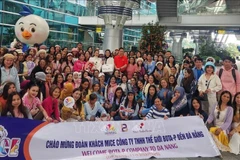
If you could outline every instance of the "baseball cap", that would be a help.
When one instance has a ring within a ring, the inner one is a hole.
[[[101,74],[100,72],[98,77],[100,78],[101,76],[105,76],[105,74],[101,72]]]

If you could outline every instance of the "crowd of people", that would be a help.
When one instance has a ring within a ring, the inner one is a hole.
[[[234,59],[230,57],[224,57],[221,69],[217,70],[215,64],[215,59],[212,57],[207,57],[205,64],[203,59],[197,55],[191,56],[185,54],[183,62],[178,64],[170,51],[164,51],[157,53],[148,53],[137,51],[125,52],[123,48],[116,49],[115,51],[106,50],[103,52],[98,49],[93,50],[92,46],[83,51],[82,43],[78,43],[77,47],[71,49],[57,45],[48,48],[44,45],[29,48],[25,54],[21,49],[21,43],[11,50],[1,46],[0,55],[1,68],[0,73],[0,90],[1,94],[0,99],[0,110],[1,116],[8,116],[18,118],[25,118],[58,123],[62,122],[77,121],[81,122],[85,121],[136,120],[144,120],[161,118],[166,119],[173,117],[194,116],[199,116],[207,125],[219,149],[225,151],[230,151],[238,155],[240,151],[240,72],[233,66]],[[72,108],[64,105],[64,99],[71,96],[74,100],[74,104]]]

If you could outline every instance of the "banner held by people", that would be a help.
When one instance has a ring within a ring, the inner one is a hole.
[[[189,117],[173,118],[165,120],[130,121],[89,122],[82,123],[78,122],[64,123],[58,123],[58,124],[22,119],[0,118],[0,140],[1,158],[18,157],[18,159],[39,159],[39,158],[47,160],[54,159],[99,159],[117,159],[121,158],[140,159],[154,157],[158,158],[189,157],[212,157],[219,156],[220,153],[210,135],[202,120],[198,117]],[[3,143],[7,141],[13,143]]]

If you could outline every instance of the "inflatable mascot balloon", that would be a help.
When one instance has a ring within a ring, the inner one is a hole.
[[[38,16],[33,14],[32,12],[28,7],[24,6],[23,7],[23,11],[19,13],[24,17],[22,17],[16,22],[15,27],[15,34],[18,39],[23,43],[30,45],[37,44],[35,43],[39,44],[43,43],[48,37],[49,33],[49,27],[46,21],[42,18]]]

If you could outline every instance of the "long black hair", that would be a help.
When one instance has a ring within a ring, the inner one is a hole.
[[[125,100],[124,105],[126,108],[128,105],[129,101],[128,96],[131,94],[133,94],[133,98],[134,96],[132,103],[132,109],[135,110],[137,105],[137,100],[136,102],[135,96],[133,92],[128,92],[128,94]]]
[[[219,108],[221,111],[222,97],[224,94],[229,94],[230,98],[227,104],[227,106],[232,106],[231,99],[232,101],[232,96],[230,92],[226,90],[222,92],[220,96],[220,99],[218,103]]]
[[[88,95],[90,84],[89,80],[85,78],[83,78],[81,83],[80,87],[79,87],[81,92],[83,93],[81,94],[85,96]],[[89,84],[87,89],[83,89],[82,84],[86,83],[84,82],[88,82]]]
[[[116,102],[117,98],[116,92],[120,90],[121,90],[122,94],[120,98],[120,100],[119,104],[123,101],[124,97],[124,92],[122,88],[121,87],[117,87],[115,91],[113,102],[118,103]]]
[[[75,102],[77,108],[79,112],[79,115],[81,113],[82,109],[82,104],[81,100],[82,98],[82,94],[80,94],[80,95],[79,99]],[[79,91],[81,93],[81,92],[79,88],[75,88],[72,93],[72,96],[75,92]]]
[[[234,110],[234,116],[236,114],[237,110],[237,106],[236,99],[239,94],[240,96],[240,92],[237,92],[234,97],[233,101],[232,106]]]
[[[6,106],[3,111],[2,114],[2,116],[7,116],[7,113],[10,112],[12,116],[16,117],[15,116],[14,111],[13,113],[14,108],[12,104],[13,98],[13,96],[18,95],[21,101],[21,102],[18,108],[19,112],[23,114],[24,118],[28,118],[27,109],[27,108],[23,106],[23,104],[20,94],[16,92],[14,92],[10,94],[7,99]]]
[[[63,85],[64,83],[64,77],[61,73],[57,73],[54,77],[53,84],[56,84],[56,86],[58,82],[56,81],[58,81],[58,77],[61,76],[63,78],[63,82],[59,85],[61,85],[61,89],[65,86]]]
[[[3,89],[3,91],[2,96],[4,100],[5,98],[5,101],[8,97],[9,96],[8,91],[11,85],[14,85],[16,88],[15,83],[11,82],[7,82],[4,86]]]
[[[147,104],[147,106],[149,102],[151,107],[153,104],[154,106],[154,102],[157,97],[157,89],[155,85],[150,85],[148,89],[147,98],[146,97]],[[150,99],[150,95],[149,92],[150,88],[154,88],[155,92],[155,93]]]
[[[174,59],[173,64],[174,67],[176,62],[175,63],[175,58],[172,54],[171,56],[169,56],[166,62],[166,63],[170,69],[172,67],[168,64],[170,63],[169,60],[171,57]]]
[[[201,115],[204,111],[202,109],[202,104],[200,99],[196,97],[193,97],[191,101],[191,109],[194,113],[195,111],[195,109],[192,104],[193,104],[193,101],[196,100],[199,104],[200,105],[198,111]]]

